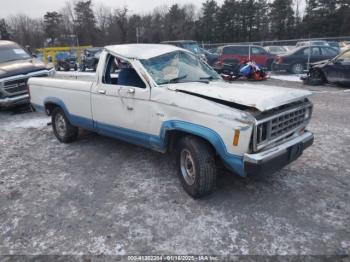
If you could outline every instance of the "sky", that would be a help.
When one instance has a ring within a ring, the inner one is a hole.
[[[64,5],[67,0],[0,0],[0,18],[5,18],[12,15],[20,14],[25,14],[31,17],[36,18],[42,17],[47,11],[57,11],[61,9]],[[105,5],[112,8],[116,8],[120,7],[127,6],[132,13],[145,14],[152,11],[156,7],[165,5],[169,6],[176,3],[183,5],[192,3],[199,8],[205,0],[93,0],[95,7],[101,4]],[[225,0],[216,0],[220,6]],[[302,9],[304,5],[303,2],[306,0],[294,0],[295,2],[298,1],[302,2]]]
[[[33,18],[37,18],[41,17],[48,11],[57,11],[61,9],[64,5],[67,0],[0,0],[0,18],[5,18],[11,15],[15,15],[20,13],[25,14]],[[167,5],[169,6],[175,3],[181,4],[188,4],[192,3],[199,8],[205,0],[93,0],[95,7],[101,4],[105,5],[112,8],[119,8],[127,5],[131,13],[145,14],[152,11],[156,7]],[[304,5],[305,0],[294,0],[294,2],[299,1],[301,2],[302,10]],[[225,0],[216,0],[220,6]]]
[[[20,13],[25,14],[31,17],[36,18],[41,17],[48,11],[57,11],[61,9],[64,5],[67,0],[0,0],[0,17],[5,18],[11,15],[15,15]],[[133,13],[138,13],[142,14],[147,13],[151,11],[156,7],[166,5],[170,6],[175,3],[181,4],[188,4],[192,3],[199,7],[206,0],[92,0],[95,6],[102,4],[112,8],[119,8],[124,6],[128,6],[129,10]],[[222,4],[225,0],[217,0],[218,4]]]

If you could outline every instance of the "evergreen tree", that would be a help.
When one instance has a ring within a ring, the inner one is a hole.
[[[95,44],[96,40],[97,31],[96,28],[96,21],[94,13],[92,9],[92,4],[91,0],[87,0],[89,1],[80,1],[76,3],[74,8],[75,14],[75,18],[74,23],[75,27],[75,31],[78,37],[80,46],[81,45],[86,45]]]
[[[217,15],[219,8],[216,1],[214,0],[207,0],[207,1],[203,3],[202,8],[201,10],[202,14],[199,20],[199,34],[198,34],[201,40],[209,42],[212,41],[217,38],[219,28],[218,26],[217,19]]]
[[[62,21],[62,15],[55,11],[53,12],[47,12],[44,16],[44,30],[47,37],[51,39],[51,43],[54,44],[60,36],[62,31],[60,27],[61,27]]]
[[[292,0],[274,0],[274,1],[270,6],[271,29],[272,35],[278,39],[284,39],[291,38],[291,32],[293,31],[294,25],[294,12],[292,6]]]

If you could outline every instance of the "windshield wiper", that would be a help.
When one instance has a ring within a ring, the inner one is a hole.
[[[183,79],[187,77],[187,74],[183,75],[175,78],[173,78],[169,80],[168,79],[168,83],[174,83],[178,82],[178,81]]]

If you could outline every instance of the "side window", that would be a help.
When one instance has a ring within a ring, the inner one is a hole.
[[[311,55],[314,56],[320,56],[321,55],[320,48],[316,47],[312,47],[311,50]]]
[[[228,46],[223,49],[223,54],[234,55],[248,55],[248,46]]]
[[[108,55],[106,59],[104,75],[103,74],[102,82],[105,84],[112,84],[117,85],[118,81],[118,70],[117,65],[115,62],[115,57],[111,55]]]
[[[113,55],[108,55],[106,61],[106,66],[104,75],[101,81],[106,84],[117,85],[137,87],[142,88],[146,88],[145,84],[131,64],[117,57],[111,56]]]
[[[241,55],[249,55],[249,46],[240,46],[242,47],[238,47],[238,54]]]
[[[266,53],[265,50],[259,47],[251,47],[252,56],[253,55],[262,55]]]
[[[337,51],[330,48],[324,47],[326,48],[322,48],[322,51],[323,55],[328,56],[334,57],[338,54]]]
[[[320,49],[317,47],[312,47],[310,48],[308,47],[303,50],[303,54],[307,56],[308,55],[309,55],[311,49],[311,56],[320,56],[321,54]]]

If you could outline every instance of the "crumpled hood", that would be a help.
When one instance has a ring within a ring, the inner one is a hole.
[[[311,66],[322,66],[327,64],[331,61],[329,60],[321,60],[323,61],[313,62],[315,63],[310,63]]]
[[[249,107],[255,108],[262,112],[293,102],[303,99],[311,95],[313,93],[304,90],[271,86],[260,84],[238,83],[239,82],[231,83],[223,82],[210,82],[209,84],[197,82],[172,84],[168,85],[168,89],[175,91],[182,91],[216,99],[222,100]]]
[[[50,68],[40,61],[35,59],[30,59],[28,60],[21,60],[8,62],[4,63],[0,63],[0,79],[2,78],[9,77],[21,74],[25,74],[41,70],[50,69]]]

